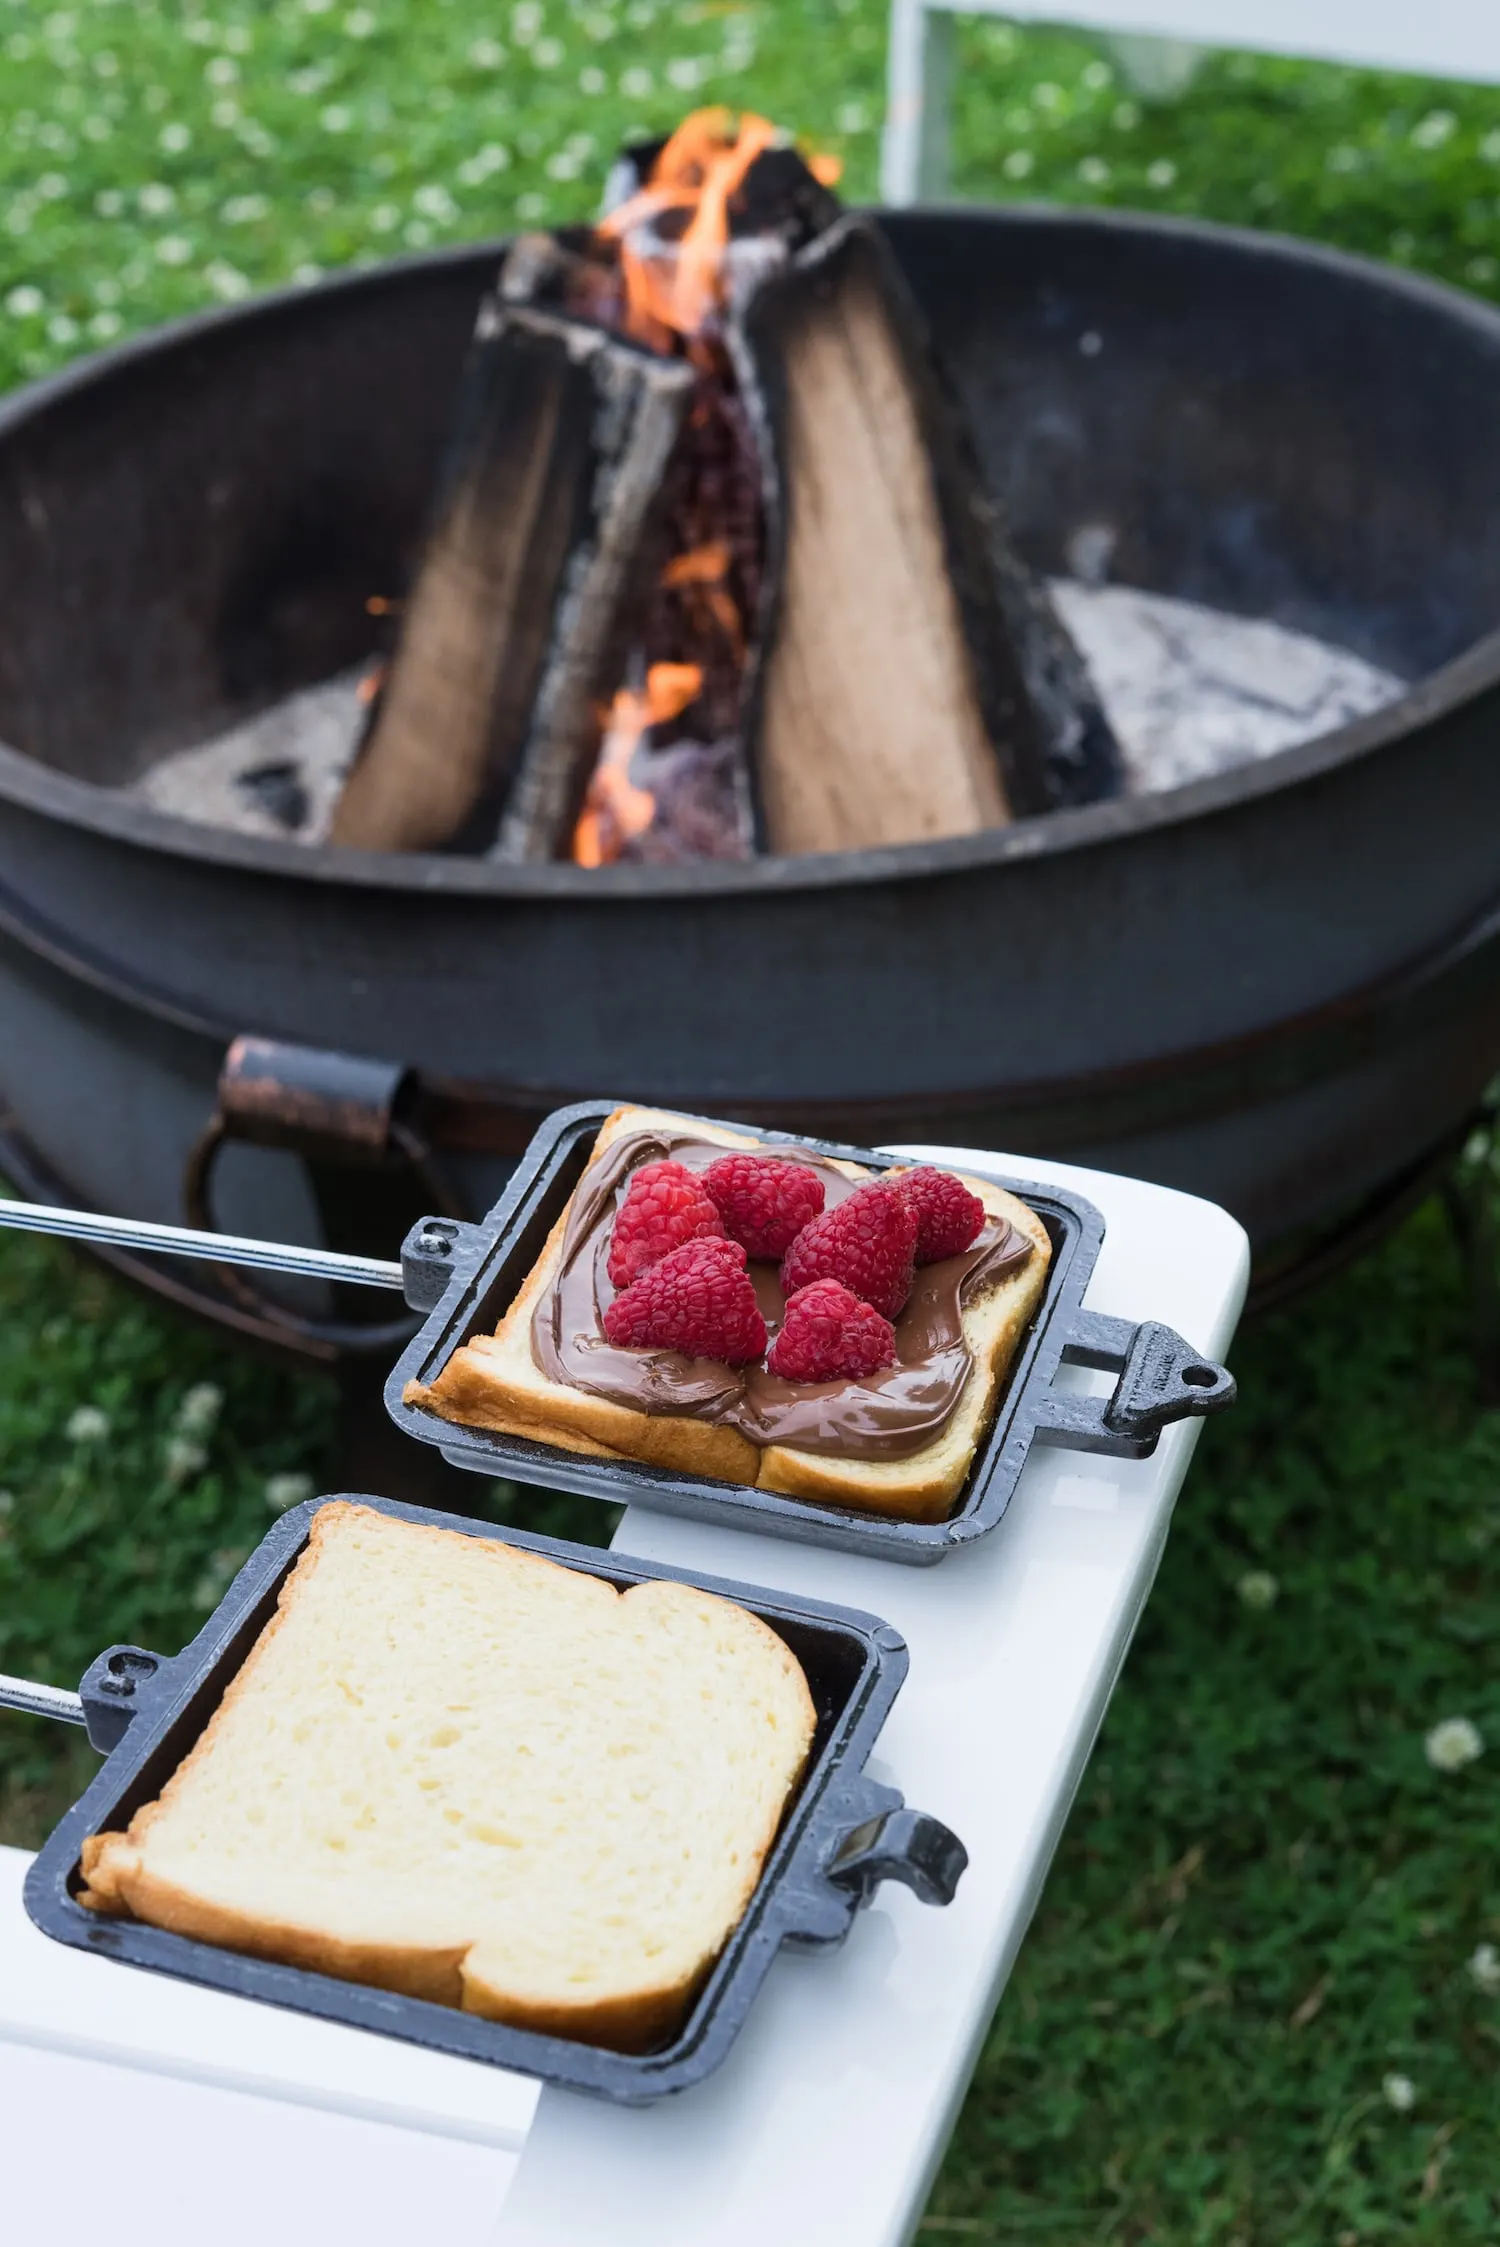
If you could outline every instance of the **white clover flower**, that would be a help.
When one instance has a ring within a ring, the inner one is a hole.
[[[537,67],[544,69],[556,68],[564,59],[564,49],[562,43],[556,39],[551,37],[537,40],[531,50],[533,60]]]
[[[463,185],[478,186],[491,176],[508,168],[511,160],[508,148],[498,143],[487,143],[457,168],[457,175]]]
[[[137,198],[140,210],[147,216],[164,216],[175,209],[177,201],[176,193],[171,186],[160,182],[149,183],[140,190]]]
[[[155,255],[159,263],[172,268],[179,268],[188,264],[192,256],[192,244],[186,237],[179,235],[168,235],[159,239],[155,246]]]
[[[270,203],[263,194],[248,194],[231,198],[222,206],[220,215],[224,222],[231,225],[251,224],[260,221],[269,215]]]
[[[565,149],[556,153],[547,160],[545,169],[549,177],[559,181],[570,181],[578,177],[582,169],[581,161],[572,151]]]
[[[79,1445],[101,1442],[110,1435],[111,1425],[108,1415],[101,1409],[92,1405],[84,1405],[75,1409],[66,1423],[66,1434],[69,1441]]]
[[[0,1489],[0,1522],[9,1519],[14,1513],[17,1502],[14,1491],[8,1489]]]
[[[121,291],[119,283],[110,274],[99,277],[93,284],[91,292],[96,302],[103,306],[114,306],[120,301]]]
[[[179,1486],[198,1474],[207,1463],[208,1455],[206,1448],[190,1435],[179,1433],[170,1437],[163,1451],[164,1468],[168,1482],[174,1486]]]
[[[690,92],[699,87],[710,74],[711,66],[707,61],[696,57],[684,57],[671,60],[666,67],[666,76],[670,84],[678,90]]]
[[[202,17],[189,19],[183,26],[184,34],[189,41],[198,45],[211,45],[216,42],[218,35],[217,26],[210,20]]]
[[[368,214],[368,223],[372,231],[383,234],[391,232],[400,224],[401,214],[399,207],[390,203],[382,203],[373,207]]]
[[[532,191],[521,196],[517,203],[517,213],[522,222],[531,223],[537,221],[544,217],[548,207],[547,198],[538,192]]]
[[[169,123],[162,128],[158,137],[158,145],[165,153],[180,154],[187,150],[193,140],[190,128],[184,123],[178,121]]]
[[[39,176],[34,184],[33,192],[41,201],[55,201],[67,196],[69,183],[65,175],[54,171],[50,171]]]
[[[376,18],[368,9],[360,7],[350,11],[343,19],[342,27],[346,35],[355,39],[364,39],[372,35],[377,28]]]
[[[489,37],[482,37],[474,41],[467,50],[467,59],[473,67],[484,70],[498,70],[506,61],[506,50],[499,42]]]
[[[1088,91],[1097,92],[1105,90],[1114,83],[1114,74],[1110,66],[1101,60],[1096,59],[1087,65],[1081,75],[1081,83]]]
[[[329,12],[333,4],[333,0],[300,0],[303,10],[306,14],[316,17]]]
[[[99,143],[111,138],[114,128],[109,119],[101,114],[94,113],[85,117],[82,123],[81,130],[86,140],[95,143]]]
[[[21,198],[8,207],[5,221],[6,229],[12,236],[21,237],[30,231],[35,215],[34,207]]]
[[[308,260],[300,263],[293,269],[290,278],[294,286],[305,288],[313,286],[322,278],[323,268],[314,261]]]
[[[325,186],[311,190],[305,199],[305,207],[310,213],[320,216],[329,214],[336,208],[337,198],[333,191]]]
[[[440,184],[434,183],[420,186],[412,196],[412,208],[424,217],[440,222],[446,222],[457,216],[457,206],[448,190]]]
[[[332,76],[332,71],[327,66],[313,65],[290,73],[287,82],[291,90],[302,96],[316,95],[326,87]]]
[[[1425,150],[1434,150],[1443,146],[1456,130],[1457,120],[1452,112],[1440,109],[1429,112],[1413,129],[1410,138],[1414,145]]]
[[[1007,178],[1014,181],[1019,181],[1028,177],[1033,170],[1035,160],[1032,151],[1022,149],[1011,151],[1004,160],[1002,170]]]
[[[1424,1740],[1424,1751],[1428,1762],[1434,1769],[1444,1772],[1455,1772],[1475,1761],[1484,1751],[1484,1741],[1476,1726],[1467,1717],[1454,1717],[1442,1721],[1429,1730]]]
[[[1486,254],[1482,254],[1469,260],[1465,268],[1465,275],[1468,280],[1480,286],[1486,286],[1494,281],[1500,269],[1495,258]]]
[[[1467,1968],[1471,1981],[1482,1994],[1490,1996],[1500,1995],[1500,1952],[1493,1943],[1484,1942],[1479,1944],[1467,1962]]]
[[[1163,158],[1155,161],[1147,167],[1146,178],[1151,186],[1159,191],[1171,188],[1176,182],[1178,175],[1177,166],[1169,159]]]
[[[62,41],[68,39],[76,29],[77,17],[72,11],[56,11],[46,19],[44,26],[45,35],[51,40]]]
[[[582,17],[582,28],[586,37],[596,44],[601,43],[613,37],[619,29],[615,19],[604,10],[595,10]]]
[[[1500,127],[1486,134],[1480,142],[1478,152],[1482,158],[1488,162],[1500,164]]]
[[[841,104],[835,115],[836,127],[840,133],[848,135],[858,134],[867,129],[869,122],[868,112],[865,104],[859,100]]]
[[[80,332],[77,322],[66,313],[58,313],[48,321],[46,332],[49,340],[60,346],[66,346],[77,340]]]
[[[1325,158],[1325,164],[1328,171],[1340,175],[1356,173],[1364,168],[1365,158],[1360,150],[1345,143],[1329,149]]]
[[[203,76],[208,84],[220,88],[236,84],[240,77],[239,66],[233,58],[228,56],[214,56],[206,63]]]
[[[1065,105],[1065,98],[1062,88],[1053,82],[1042,82],[1034,88],[1031,97],[1033,106],[1049,113],[1054,112]]]
[[[313,1478],[309,1474],[298,1472],[282,1472],[269,1477],[265,1485],[264,1494],[267,1510],[278,1516],[311,1498],[314,1492]]]
[[[1133,131],[1140,123],[1141,113],[1139,105],[1132,101],[1126,101],[1117,105],[1112,116],[1112,121],[1116,129],[1123,131]]]
[[[93,56],[91,66],[94,76],[104,80],[111,80],[119,75],[120,67],[119,57],[110,50],[102,50]]]
[[[579,78],[579,90],[587,96],[596,97],[607,91],[608,81],[605,73],[596,66],[590,65],[581,70]]]
[[[353,122],[353,112],[347,104],[331,104],[321,112],[320,122],[324,130],[332,134],[341,134],[349,130]]]
[[[650,96],[654,87],[654,80],[650,70],[642,66],[633,66],[622,73],[620,80],[620,91],[630,99],[644,99]]]
[[[1086,185],[1098,187],[1107,184],[1112,177],[1111,166],[1099,156],[1090,155],[1082,159],[1078,166],[1079,177]]]
[[[1382,2081],[1382,2093],[1388,2105],[1397,2113],[1410,2112],[1416,2102],[1416,2088],[1410,2078],[1402,2074],[1392,2072],[1385,2075]]]
[[[211,121],[219,128],[225,130],[233,128],[240,120],[242,114],[237,100],[232,97],[224,97],[214,102],[210,110]]]
[[[403,239],[408,246],[417,249],[427,246],[432,240],[432,228],[426,221],[415,219],[407,223],[403,230]]]
[[[67,129],[55,121],[47,120],[38,125],[35,135],[37,142],[51,153],[65,155],[73,153],[75,144]]]
[[[254,120],[246,118],[237,125],[238,138],[247,151],[258,158],[267,158],[274,153],[277,145],[274,137]]]
[[[121,333],[123,325],[120,315],[115,311],[106,309],[95,313],[88,322],[88,334],[94,341],[103,343],[111,341]]]
[[[251,293],[252,284],[246,275],[226,260],[216,259],[205,268],[205,276],[214,295],[220,300],[226,302],[239,301]]]
[[[1239,1578],[1236,1589],[1242,1603],[1253,1610],[1264,1611],[1272,1607],[1279,1596],[1279,1582],[1269,1571],[1252,1569]]]
[[[211,1381],[194,1384],[183,1396],[176,1414],[176,1426],[183,1433],[196,1436],[206,1436],[212,1433],[219,1419],[225,1399],[223,1390]]]
[[[242,25],[231,25],[224,31],[222,43],[227,50],[236,55],[243,56],[251,52],[253,45],[253,34],[249,27]]]
[[[519,44],[529,44],[537,36],[543,21],[543,10],[536,0],[519,0],[519,4],[513,8],[511,19],[513,37]]]

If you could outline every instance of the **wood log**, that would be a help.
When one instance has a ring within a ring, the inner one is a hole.
[[[885,241],[871,221],[851,215],[758,284],[741,309],[732,338],[744,393],[757,421],[766,469],[771,552],[749,729],[765,848],[786,854],[873,847],[977,832],[1059,801],[1055,748],[1108,758],[1112,739],[1081,665],[1019,563],[1006,554],[959,415],[932,362],[920,316]]]
[[[484,849],[493,843],[503,814],[505,855],[551,857],[582,793],[598,745],[597,699],[628,632],[630,607],[642,594],[638,561],[650,538],[652,512],[691,388],[691,371],[580,323],[532,308],[487,301],[481,313],[433,522],[382,694],[334,816],[331,841],[374,850]]]

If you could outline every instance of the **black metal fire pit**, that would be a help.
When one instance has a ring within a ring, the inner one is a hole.
[[[928,1137],[1070,1156],[1210,1194],[1242,1217],[1263,1253],[1397,1188],[1462,1127],[1500,1050],[1500,313],[1444,289],[1305,245],[1114,215],[971,211],[891,215],[888,229],[968,405],[991,481],[1032,564],[1060,574],[1079,530],[1112,532],[1117,580],[1313,632],[1420,684],[1375,717],[1227,776],[977,837],[884,853],[691,869],[502,867],[454,858],[378,858],[239,838],[169,821],[111,792],[155,760],[359,659],[371,643],[366,596],[395,589],[409,566],[490,246],[414,261],[221,313],[106,355],[0,408],[0,915],[0,1163],[22,1186],[144,1216],[179,1217],[188,1165],[225,1225],[386,1253],[443,1182],[455,1208],[483,1209],[543,1111],[609,1084],[651,1101],[872,1141]],[[206,1143],[225,1048],[239,1032],[370,1060],[351,1105],[314,1054],[262,1057],[262,1074],[309,1091],[313,1106],[242,1098],[242,1066]],[[283,1332],[246,1298],[220,1293],[221,1314],[256,1332]],[[330,1310],[307,1298],[308,1347]]]

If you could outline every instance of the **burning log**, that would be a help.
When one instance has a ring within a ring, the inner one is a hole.
[[[692,370],[596,329],[533,308],[489,302],[483,307],[462,392],[461,414],[424,559],[405,609],[400,640],[357,762],[336,809],[330,840],[366,849],[484,849],[506,805],[507,856],[554,856],[571,829],[598,739],[597,709],[623,664],[632,608],[650,593],[640,565],[693,382]]]
[[[935,372],[919,315],[884,240],[869,221],[849,216],[755,287],[737,322],[742,389],[757,409],[770,479],[773,540],[751,740],[767,849],[784,855],[884,845],[976,832],[1065,799],[1073,771],[1083,768],[1091,785],[1117,766],[1112,736],[1071,644],[1002,542],[958,413]]]

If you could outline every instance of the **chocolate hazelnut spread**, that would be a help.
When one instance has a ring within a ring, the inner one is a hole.
[[[918,1268],[909,1302],[895,1322],[897,1365],[861,1380],[801,1384],[776,1378],[761,1365],[736,1368],[672,1351],[618,1349],[604,1338],[601,1315],[616,1293],[605,1270],[611,1228],[629,1174],[641,1163],[667,1156],[700,1172],[730,1149],[686,1135],[654,1130],[625,1135],[587,1173],[574,1197],[557,1271],[532,1316],[532,1351],[538,1367],[551,1379],[636,1410],[695,1417],[735,1428],[756,1446],[780,1445],[815,1453],[873,1461],[909,1458],[940,1435],[961,1399],[974,1363],[963,1333],[963,1304],[981,1289],[1021,1268],[1034,1251],[1030,1238],[1004,1220],[990,1219],[965,1254]],[[784,1156],[814,1170],[824,1184],[827,1208],[835,1207],[863,1184],[812,1152],[790,1148]],[[772,1338],[786,1308],[776,1264],[752,1262],[749,1271]]]

